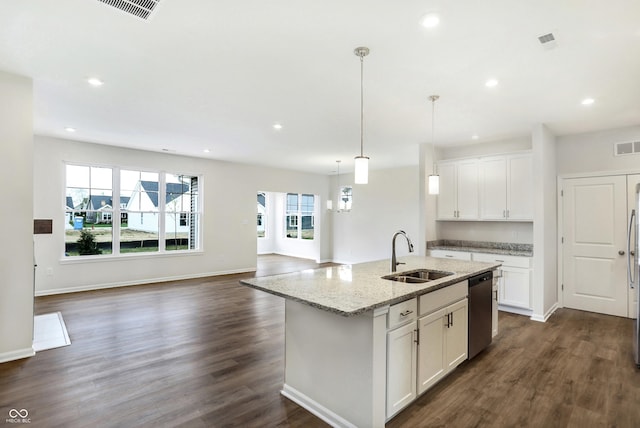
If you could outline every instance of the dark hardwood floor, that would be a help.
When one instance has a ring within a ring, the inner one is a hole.
[[[279,394],[283,379],[284,300],[238,284],[245,274],[36,298],[36,314],[62,311],[73,345],[41,352],[32,358],[0,364],[0,425],[8,417],[9,409],[28,409],[32,427],[132,427],[136,426],[183,427],[325,427],[323,422]],[[634,366],[631,351],[632,320],[565,309],[557,311],[547,323],[538,323],[521,316],[500,313],[500,334],[491,346],[472,361],[467,362],[388,423],[388,427],[592,427],[597,426],[640,427],[640,373]],[[319,266],[312,262],[298,259],[266,256],[260,258],[257,276]]]

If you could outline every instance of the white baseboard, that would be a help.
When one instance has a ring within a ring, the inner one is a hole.
[[[510,306],[502,305],[499,304],[497,308],[501,311],[518,314],[520,315],[531,316],[533,315],[533,311],[529,309],[519,308]]]
[[[175,281],[208,277],[242,273],[255,272],[257,267],[251,267],[241,269],[195,274],[183,275],[168,277],[152,278],[148,278],[140,280],[113,283],[95,284],[90,284],[81,286],[51,289],[45,290],[36,290],[35,296],[43,296],[69,293],[122,287],[138,285],[154,283]]]
[[[30,348],[26,348],[8,352],[2,353],[0,355],[0,363],[2,363],[17,360],[31,357],[35,355],[35,350],[31,347]]]
[[[537,314],[533,314],[531,317],[532,320],[540,322],[546,322],[551,315],[559,308],[559,307],[557,302],[552,305],[552,307],[542,316],[541,316]]]
[[[326,408],[294,388],[284,384],[281,394],[307,410],[333,427],[357,428],[356,426],[332,411]]]

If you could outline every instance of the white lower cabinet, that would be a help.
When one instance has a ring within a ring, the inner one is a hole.
[[[502,265],[498,270],[498,302],[500,309],[509,311],[512,307],[514,312],[521,313],[518,309],[532,310],[531,283],[531,257],[527,257],[481,253],[472,253],[472,261],[495,262],[502,263]]]
[[[387,421],[414,400],[420,394],[435,384],[467,358],[468,336],[468,303],[467,299],[468,289],[468,282],[464,281],[421,296],[417,299],[412,299],[390,307],[387,322],[387,374],[386,397],[386,415]],[[416,320],[418,313],[420,318]]]
[[[418,394],[423,393],[467,358],[468,325],[467,318],[468,300],[466,298],[418,319]]]
[[[386,414],[388,419],[400,410],[413,401],[416,397],[416,369],[417,341],[416,322],[414,321],[409,324],[391,331],[387,333],[387,407]]]

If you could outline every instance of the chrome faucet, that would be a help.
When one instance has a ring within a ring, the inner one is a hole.
[[[414,248],[411,240],[405,232],[401,230],[397,230],[399,231],[395,232],[392,238],[392,249],[391,268],[391,272],[395,272],[398,264],[405,264],[401,262],[397,262],[396,255],[395,243],[397,235],[401,235],[405,237],[407,241],[408,247],[409,252],[413,252]]]

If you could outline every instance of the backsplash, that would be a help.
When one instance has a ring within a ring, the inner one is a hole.
[[[476,241],[458,240],[440,239],[442,240],[427,241],[427,249],[438,247],[452,247],[471,248],[482,249],[499,250],[512,251],[533,252],[533,245],[531,244],[510,243],[498,242]]]

